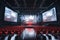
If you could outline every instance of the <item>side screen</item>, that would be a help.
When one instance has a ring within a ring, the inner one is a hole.
[[[43,22],[46,22],[57,21],[56,12],[56,11],[55,7],[43,13],[42,14],[43,18]]]
[[[22,23],[25,24],[30,24],[28,23],[32,24],[36,24],[39,20],[39,16],[35,15],[21,15],[20,18]]]
[[[13,22],[17,22],[17,13],[7,7],[5,7],[5,11],[4,18],[5,21]]]

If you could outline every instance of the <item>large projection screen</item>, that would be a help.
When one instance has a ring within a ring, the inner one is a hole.
[[[15,22],[17,22],[17,16],[18,14],[12,10],[7,7],[5,7],[4,19],[4,21]]]
[[[48,22],[57,21],[56,10],[56,8],[54,6],[53,8],[43,13],[42,14],[43,18],[43,22]]]
[[[27,24],[31,23],[32,24],[36,24],[39,20],[39,16],[35,15],[21,15],[20,18],[22,23]]]

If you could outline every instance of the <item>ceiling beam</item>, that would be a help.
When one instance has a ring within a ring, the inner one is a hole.
[[[18,6],[16,7],[20,7],[20,5],[17,0],[14,0],[16,5]]]
[[[6,1],[5,1],[8,6],[11,7],[13,7],[9,4],[11,3],[9,3]]]
[[[23,7],[11,7],[14,9],[18,10]],[[37,10],[44,10],[48,8],[46,7],[42,7]]]
[[[33,10],[35,8],[37,0],[34,1]]]
[[[41,13],[48,9],[49,8],[53,5],[55,5],[53,4],[57,1],[53,2],[45,9],[46,10],[41,11]]]
[[[42,0],[42,1],[39,7],[40,9],[42,7],[46,0]]]
[[[54,2],[50,4],[47,8],[51,7],[54,3]]]
[[[53,6],[56,1],[57,3],[57,0],[55,0],[55,1],[51,3],[48,7],[48,8],[52,6],[52,4]]]
[[[46,0],[42,0],[42,1],[39,7],[38,8],[38,9],[43,11],[39,11],[42,13],[44,11],[46,11],[44,10],[48,8],[47,7],[43,7],[43,3],[44,4]]]
[[[26,8],[27,4],[26,5],[26,0],[23,0],[25,8]]]
[[[9,3],[6,1],[5,1],[8,7],[9,6],[12,10],[16,11],[14,9],[10,4],[11,3]]]
[[[49,8],[53,5],[54,5],[55,1],[56,3],[58,1],[56,0],[53,2],[47,7],[45,7],[47,8],[39,13],[41,13],[48,9]]]

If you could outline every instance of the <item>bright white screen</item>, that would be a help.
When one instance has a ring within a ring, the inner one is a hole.
[[[42,14],[43,16],[43,22],[48,22],[53,21],[57,21],[56,15],[56,11],[55,7],[47,11]]]
[[[4,20],[6,21],[15,22],[17,22],[17,13],[10,9],[6,7],[5,8]]]
[[[21,17],[20,17],[22,22],[25,23],[32,22],[34,24],[35,22],[36,24],[39,18],[38,16],[34,15],[21,15]]]

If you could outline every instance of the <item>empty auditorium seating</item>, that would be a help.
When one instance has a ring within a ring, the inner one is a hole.
[[[22,36],[21,36],[26,27],[19,27],[21,26],[12,27],[8,26],[10,27],[6,27],[0,28],[0,40],[60,40],[60,31],[59,27],[40,27],[36,26],[38,27],[33,27],[34,31],[35,29],[36,35],[35,37],[30,37],[27,35],[26,34],[27,38],[22,39]],[[24,35],[23,34],[23,36],[24,36]]]

